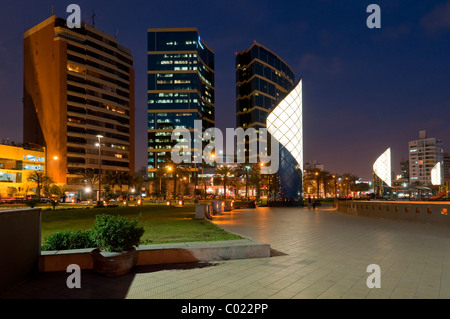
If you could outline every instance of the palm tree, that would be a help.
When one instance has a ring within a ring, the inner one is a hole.
[[[139,174],[135,174],[137,173],[131,175],[131,185],[140,195],[141,188],[142,190],[142,186],[144,182],[144,181],[143,177]]]
[[[246,195],[247,201],[249,198],[248,194],[249,192],[249,171],[251,167],[249,164],[242,163],[238,165],[235,171],[238,178],[246,177],[245,178]]]
[[[36,183],[36,194],[39,201],[41,197],[41,194],[40,196],[41,190],[44,186],[55,182],[53,180],[51,177],[47,176],[42,172],[34,171],[27,179],[28,181]]]
[[[254,185],[256,190],[256,199],[259,200],[260,196],[260,184],[262,179],[261,174],[261,172],[260,165],[256,163],[254,164],[250,164],[249,180],[249,184],[252,185]]]
[[[322,178],[323,185],[324,197],[326,197],[328,188],[330,181],[334,180],[333,179],[333,175],[330,172],[326,171],[321,171],[320,174],[321,180]]]
[[[224,191],[224,198],[226,198],[226,187],[227,183],[229,185],[234,184],[237,178],[237,173],[235,169],[226,165],[221,165],[216,168],[216,175],[219,176],[215,179],[217,180],[217,178],[221,178],[219,180],[223,183]]]
[[[83,172],[79,173],[80,176],[81,174],[86,182],[87,186],[91,188],[91,190],[93,190],[95,189],[95,185],[98,181],[99,179],[99,175],[95,173],[94,169],[88,168],[89,169],[85,169]]]
[[[104,182],[104,183],[110,185],[111,187],[111,191],[114,191],[115,185],[117,185],[118,181],[118,172],[116,171],[107,171],[104,177],[103,176]]]
[[[353,190],[355,190],[356,181],[360,178],[359,177],[350,173],[344,173],[342,176],[342,178],[346,188],[346,196],[350,195],[349,194],[349,190],[352,190],[352,184],[353,186]]]

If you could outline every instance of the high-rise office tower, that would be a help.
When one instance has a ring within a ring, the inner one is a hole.
[[[258,131],[262,128],[266,128],[268,116],[272,113],[276,118],[278,113],[284,118],[288,109],[295,100],[295,112],[299,111],[298,121],[301,125],[301,80],[295,88],[295,76],[291,67],[281,58],[273,52],[255,41],[247,50],[236,53],[236,126],[243,129],[254,128]],[[297,200],[301,198],[303,156],[293,157],[280,140],[280,146],[279,168],[278,175],[279,185],[290,185],[290,187],[272,192],[272,201]],[[295,140],[302,153],[302,135],[301,128],[292,131],[299,136],[290,136],[288,132],[281,131],[272,126],[277,133],[283,135],[287,133],[290,139]],[[247,162],[253,163],[257,160],[248,147],[255,144],[245,136],[245,156]],[[283,100],[289,93],[293,93],[288,102]],[[274,123],[282,123],[279,121],[274,119]],[[287,182],[286,178],[293,179]],[[238,144],[244,142],[238,140]],[[270,142],[268,146],[270,153]]]
[[[58,183],[82,187],[83,177],[78,174],[88,167],[96,172],[119,171],[134,173],[135,115],[133,59],[130,50],[120,45],[115,37],[110,36],[84,23],[80,28],[67,28],[65,20],[54,15],[24,33],[24,99],[23,138],[25,143],[34,143],[46,147],[47,173]],[[102,136],[101,143],[96,145],[100,139],[96,136]]]
[[[179,128],[188,129],[191,134],[193,145],[194,137],[194,121],[201,120],[202,130],[214,127],[215,121],[214,96],[214,53],[201,38],[197,28],[171,28],[169,29],[148,29],[148,161],[149,177],[153,178],[157,169],[165,167],[166,162],[170,160],[172,148],[178,142],[171,140],[172,130]],[[200,169],[200,164],[182,164],[192,172]],[[189,150],[190,156],[194,155],[194,147]]]
[[[295,75],[293,71],[287,63],[277,55],[265,47],[255,41],[247,50],[236,53],[236,127],[246,129],[251,127],[257,129],[266,127],[266,119],[271,109],[275,107],[294,86]],[[245,155],[249,162],[256,159],[249,159],[249,143],[247,138],[245,149],[246,153]]]
[[[431,185],[431,171],[438,161],[443,164],[444,160],[444,155],[443,144],[441,140],[436,138],[428,138],[424,129],[419,132],[419,140],[409,141],[409,169],[410,183],[419,182],[425,185]]]

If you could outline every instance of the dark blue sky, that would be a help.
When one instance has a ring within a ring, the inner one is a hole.
[[[256,40],[281,56],[303,80],[304,134],[304,161],[316,160],[324,164],[327,170],[338,173],[350,172],[367,179],[372,178],[371,167],[376,158],[388,147],[392,147],[394,171],[399,172],[399,160],[408,156],[408,141],[417,138],[419,129],[426,129],[429,136],[442,138],[446,152],[450,150],[450,1],[405,1],[391,0],[351,1],[323,0],[267,1],[263,0],[191,1],[98,1],[3,1],[0,16],[0,139],[8,137],[21,143],[22,138],[22,86],[23,32],[50,16],[53,3],[57,16],[68,17],[65,11],[68,3],[80,4],[84,20],[90,23],[92,13],[96,12],[95,27],[114,36],[117,28],[119,42],[133,51],[136,71],[136,109],[137,113],[136,168],[146,165],[146,76],[147,28],[170,27],[198,27],[203,40],[215,51],[216,67],[216,126],[222,129],[235,126],[235,52],[245,50]],[[381,29],[368,29],[366,8],[371,2],[381,6]]]

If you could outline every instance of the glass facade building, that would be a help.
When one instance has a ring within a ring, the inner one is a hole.
[[[153,177],[158,168],[162,168],[169,158],[173,147],[178,141],[171,141],[172,130],[182,128],[191,131],[191,140],[194,141],[194,120],[202,120],[202,131],[215,126],[214,95],[214,53],[202,40],[196,28],[179,28],[177,29],[148,29],[148,165],[149,177]],[[190,148],[191,156],[195,150]],[[194,164],[185,164],[194,168]]]
[[[268,115],[281,105],[284,98],[291,96],[290,91],[295,96],[295,76],[291,67],[281,58],[273,52],[255,41],[247,50],[236,53],[236,126],[243,129],[252,128],[259,129],[267,127],[269,133],[273,134],[268,126]],[[274,136],[280,142],[279,155],[279,167],[276,179],[278,186],[268,199],[273,202],[300,202],[302,190],[302,178],[301,161],[293,156],[290,149]],[[245,143],[246,161],[255,162],[250,156],[249,145],[257,145],[250,142],[248,135],[245,140],[237,143]],[[301,148],[299,136],[295,136],[296,140],[296,146]],[[300,86],[300,94],[295,97],[300,99],[300,113],[301,111],[301,83]],[[278,108],[274,114],[282,109]],[[301,115],[297,118],[301,122]],[[270,144],[268,144],[269,151],[270,153]],[[301,130],[296,133],[301,134]]]

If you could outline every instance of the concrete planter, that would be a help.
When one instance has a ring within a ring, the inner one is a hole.
[[[137,252],[135,248],[134,248],[129,251],[121,253],[111,252],[102,252],[98,249],[93,250],[91,253],[93,261],[94,271],[98,273],[103,274],[107,276],[118,276],[126,274],[132,269],[135,264],[137,260]]]

